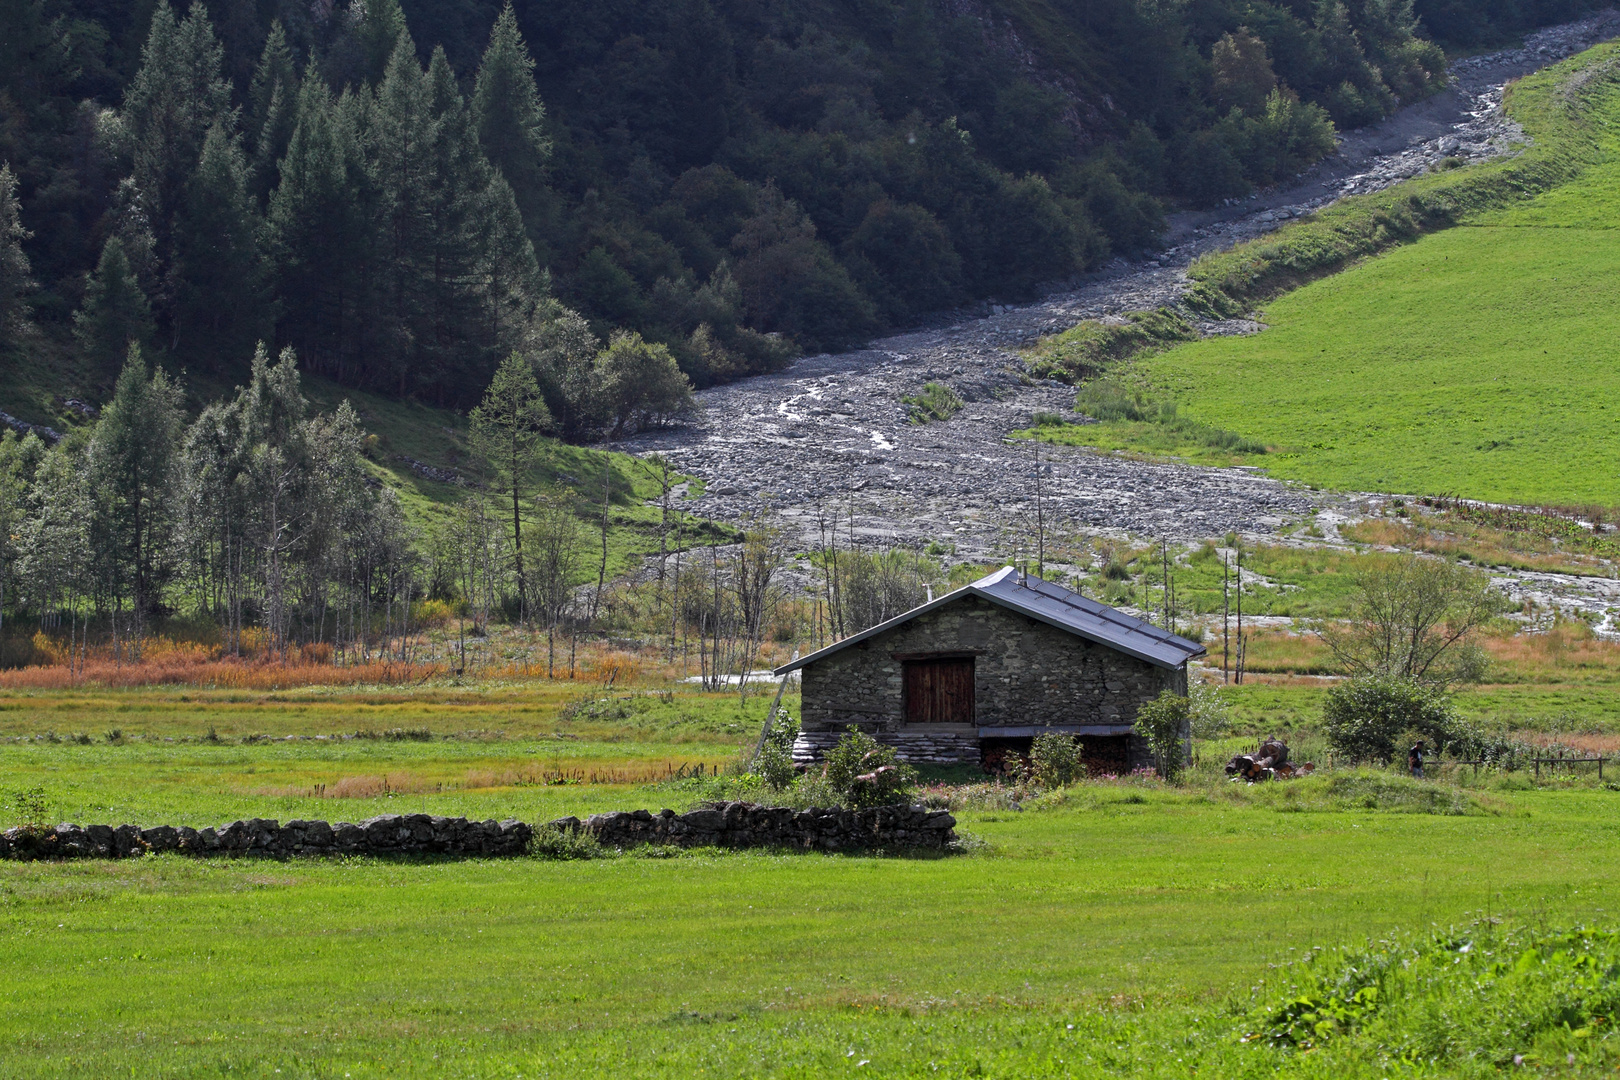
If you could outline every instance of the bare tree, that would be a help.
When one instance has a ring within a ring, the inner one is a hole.
[[[531,597],[527,605],[546,629],[548,650],[547,678],[554,676],[556,629],[567,615],[573,599],[572,586],[579,571],[584,549],[583,530],[566,496],[552,494],[539,497],[531,514],[530,527],[524,539],[529,550]]]
[[[1504,600],[1484,574],[1436,558],[1407,555],[1389,561],[1358,576],[1349,619],[1322,624],[1314,629],[1348,672],[1359,675],[1379,674],[1427,682],[1448,682],[1477,676],[1481,657],[1470,640],[1476,631],[1503,610]]]
[[[778,577],[787,559],[788,545],[782,529],[765,519],[758,519],[749,526],[734,558],[733,585],[745,640],[741,659],[740,696],[747,699],[747,673],[752,667],[770,620],[780,600],[781,588]]]

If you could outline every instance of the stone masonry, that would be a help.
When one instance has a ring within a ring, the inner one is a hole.
[[[279,857],[302,855],[397,855],[508,856],[526,853],[534,831],[529,825],[513,819],[481,822],[424,814],[378,816],[359,823],[294,820],[282,826],[276,820],[246,819],[213,828],[159,826],[143,829],[129,823],[121,826],[62,824],[40,832],[15,827],[0,835],[0,858],[121,858],[168,852],[200,856],[257,855]]]
[[[359,823],[314,821],[239,820],[217,828],[155,827],[62,824],[42,831],[19,827],[0,832],[0,858],[22,859],[131,858],[167,852],[200,857],[272,857],[367,855],[471,857],[508,857],[528,854],[535,829],[515,819],[481,822],[424,814],[378,816]],[[955,839],[953,815],[919,806],[896,805],[855,810],[766,807],[744,802],[707,803],[682,815],[666,809],[655,815],[646,810],[593,815],[583,823],[571,817],[552,822],[547,827],[587,832],[609,847],[628,848],[647,843],[684,847],[777,848],[809,850],[943,849]]]
[[[970,595],[804,666],[800,736],[793,752],[800,763],[816,760],[852,725],[895,747],[902,758],[919,763],[978,762],[981,736],[992,737],[996,728],[1017,729],[1055,725],[1124,727],[1133,724],[1138,707],[1167,689],[1186,693],[1186,670],[1161,667]],[[903,658],[931,654],[974,656],[975,726],[905,724],[903,710]],[[1133,768],[1152,764],[1144,739],[1131,735],[1128,761]]]
[[[687,847],[754,847],[823,850],[897,849],[908,848],[943,849],[955,838],[955,819],[950,813],[917,805],[894,805],[851,810],[839,809],[770,807],[744,802],[712,802],[681,815],[667,808],[656,814],[646,810],[591,815],[584,823],[573,817],[556,820],[547,827],[584,832],[608,847],[627,848],[647,844]]]

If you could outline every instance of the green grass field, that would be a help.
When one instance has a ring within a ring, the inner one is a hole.
[[[1276,965],[1324,945],[1469,919],[1476,912],[1602,919],[1620,897],[1613,792],[1537,792],[1492,797],[1493,812],[1461,816],[1367,811],[1301,813],[1120,789],[1068,808],[963,815],[963,825],[990,845],[976,856],[924,860],[751,854],[584,862],[194,862],[168,857],[113,864],[0,866],[0,952],[7,975],[0,1040],[7,1075],[337,1076],[835,1075],[929,1076],[1144,1075],[1248,1075],[1277,1066],[1274,1051],[1237,1044],[1245,1013],[1278,991]]]
[[[0,863],[0,1074],[8,1076],[516,1077],[555,1076],[1147,1076],[1384,1075],[1389,1055],[1351,1037],[1307,1054],[1239,1042],[1303,969],[1286,966],[1315,949],[1472,922],[1486,911],[1515,925],[1609,924],[1620,897],[1620,795],[1585,778],[1530,787],[1521,778],[1420,784],[1384,773],[1332,772],[1309,781],[1248,788],[1226,785],[1212,765],[1238,741],[1205,747],[1208,763],[1181,790],[1138,781],[1081,785],[1013,809],[959,811],[970,849],[952,857],[909,858],[705,852],[589,861],[193,860],[168,856],[112,863]],[[0,789],[43,788],[54,820],[214,823],[244,816],[345,820],[416,811],[535,820],[618,808],[685,808],[718,790],[712,781],[548,784],[545,774],[579,767],[651,777],[677,763],[718,765],[753,735],[765,698],[740,708],[732,695],[596,695],[533,684],[528,705],[518,685],[247,694],[180,689],[9,692],[0,702]],[[1318,690],[1249,685],[1235,695],[1240,730],[1260,730],[1292,713],[1308,726]],[[1614,1069],[1620,1053],[1604,1040],[1582,1043],[1574,1076]],[[1484,1059],[1412,1075],[1489,1075],[1496,1066]],[[1520,1047],[1562,1047],[1569,1033],[1537,1028]],[[313,738],[393,729],[415,737]]]
[[[1176,400],[1182,416],[1266,444],[1272,452],[1246,459],[1274,475],[1328,488],[1414,493],[1453,493],[1481,499],[1544,504],[1620,503],[1620,316],[1611,299],[1620,283],[1620,99],[1611,92],[1589,110],[1600,158],[1569,183],[1526,202],[1473,214],[1459,227],[1431,234],[1262,305],[1266,330],[1255,336],[1207,339],[1140,360],[1129,371],[1152,395]],[[1113,423],[1040,430],[1055,441],[1222,463],[1245,459],[1196,445],[1149,424]]]

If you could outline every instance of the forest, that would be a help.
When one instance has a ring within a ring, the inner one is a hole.
[[[1128,0],[973,0],[553,2],[500,7],[495,0],[219,0],[215,3],[18,0],[0,12],[0,357],[47,355],[67,394],[105,400],[133,341],[153,360],[224,390],[247,376],[257,342],[294,349],[304,370],[352,386],[463,409],[475,404],[500,360],[516,351],[531,357],[555,418],[575,417],[604,345],[621,331],[666,350],[695,387],[776,368],[801,351],[835,347],[972,300],[1019,297],[1152,243],[1168,209],[1213,203],[1283,179],[1332,150],[1334,131],[1373,121],[1441,85],[1446,46],[1467,47],[1580,12],[1583,0],[1199,0],[1175,5]],[[594,439],[617,425],[583,416],[560,435]]]

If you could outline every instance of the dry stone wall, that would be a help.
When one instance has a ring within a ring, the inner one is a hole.
[[[515,819],[478,821],[424,814],[378,816],[359,823],[244,819],[215,828],[155,827],[62,824],[42,831],[20,827],[0,833],[0,858],[31,859],[126,858],[169,852],[202,857],[234,856],[435,855],[458,857],[510,857],[529,852],[534,827]],[[955,838],[953,815],[919,806],[891,806],[856,810],[771,808],[743,802],[710,803],[682,815],[666,809],[655,815],[646,810],[594,815],[584,822],[572,817],[550,823],[550,827],[588,833],[608,847],[627,848],[649,843],[689,847],[756,847],[840,850],[915,848],[942,849]]]
[[[573,817],[556,820],[549,827],[586,833],[608,847],[627,848],[648,844],[685,847],[794,848],[817,850],[842,850],[915,848],[944,849],[955,837],[955,819],[950,813],[917,805],[898,805],[849,810],[815,808],[800,810],[741,802],[714,802],[680,815],[666,808],[657,814],[644,810],[593,815],[583,822]]]
[[[533,833],[531,826],[515,819],[478,821],[423,814],[378,816],[359,823],[293,820],[283,825],[274,820],[248,819],[210,828],[159,826],[143,829],[129,823],[120,826],[63,824],[41,831],[15,827],[0,835],[0,858],[120,858],[167,852],[199,856],[258,855],[280,857],[303,855],[392,855],[513,856],[527,852]]]

